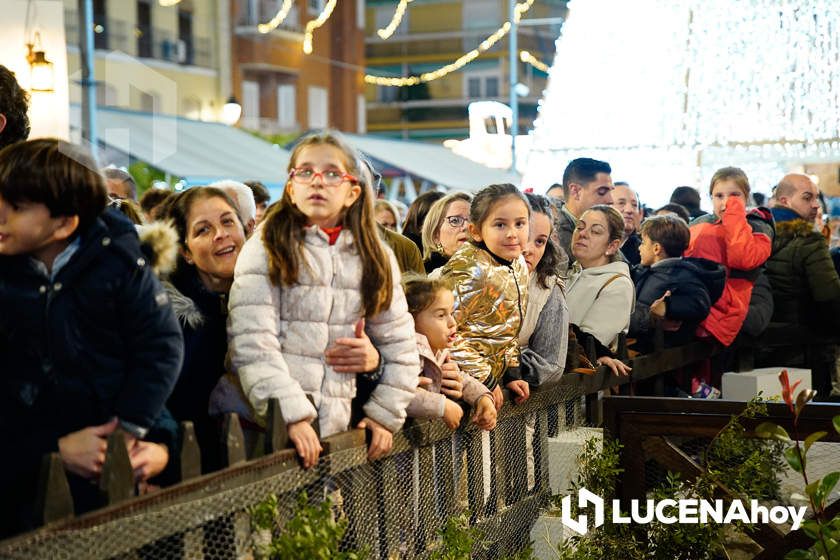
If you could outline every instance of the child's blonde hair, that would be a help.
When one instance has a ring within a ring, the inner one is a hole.
[[[750,193],[750,187],[748,178],[746,174],[742,169],[735,167],[725,167],[716,171],[710,182],[709,193],[711,195],[713,191],[715,184],[720,181],[733,180],[743,193],[745,198],[749,199]]]
[[[288,171],[294,168],[300,152],[306,147],[318,145],[335,146],[343,155],[347,172],[357,177],[361,192],[359,198],[344,212],[342,223],[352,233],[355,247],[362,261],[362,281],[360,289],[364,316],[371,317],[390,307],[392,298],[393,282],[390,259],[380,240],[374,217],[373,203],[372,176],[355,150],[336,132],[326,131],[304,136],[294,148],[290,157]],[[309,219],[294,205],[287,187],[280,201],[272,206],[265,216],[262,237],[269,259],[269,276],[275,285],[288,286],[297,282],[301,265],[306,265],[303,254],[304,229]]]

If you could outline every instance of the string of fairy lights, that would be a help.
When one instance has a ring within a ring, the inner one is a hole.
[[[510,32],[511,22],[506,20],[498,29],[483,40],[478,47],[465,53],[452,62],[418,76],[400,77],[393,77],[370,74],[365,74],[364,79],[366,83],[382,86],[395,87],[410,86],[439,79],[462,68],[480,56],[480,54],[490,49]],[[317,17],[306,24],[302,46],[304,54],[312,54],[312,43],[315,30],[323,26],[330,19],[338,0],[329,0]],[[269,21],[257,25],[258,32],[264,34],[270,33],[285,21],[294,7],[294,0],[283,0],[279,9]],[[388,25],[376,31],[381,40],[386,40],[392,36],[402,21],[411,0],[400,0]],[[548,72],[549,67],[524,49],[520,54],[520,60],[543,72]],[[525,0],[515,6],[515,18],[518,23],[523,15],[531,8],[535,0]],[[176,5],[182,0],[159,0],[159,5],[168,7]]]
[[[364,75],[364,81],[369,84],[394,87],[410,86],[432,81],[443,77],[460,69],[477,58],[509,33],[511,26],[511,21],[506,21],[502,26],[480,43],[478,47],[465,53],[452,62],[431,71],[422,73],[418,76],[400,77],[391,77],[368,74]],[[529,11],[535,0],[526,0],[515,6],[515,20],[519,22],[523,14]]]
[[[398,5],[390,22],[386,27],[377,30],[377,34],[381,39],[386,40],[391,37],[399,26],[407,9],[407,5],[413,0],[399,0]]]

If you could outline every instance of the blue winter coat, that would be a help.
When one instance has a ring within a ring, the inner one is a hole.
[[[138,427],[152,428],[177,379],[183,355],[182,333],[165,292],[142,254],[135,228],[122,214],[108,209],[81,235],[79,249],[51,281],[38,263],[26,255],[0,256],[0,425],[0,439],[15,461],[0,461],[0,486],[21,491],[21,499],[32,498],[34,478],[42,454],[57,450],[57,438],[86,427],[102,424],[115,416]],[[0,520],[0,532],[9,533],[8,518]],[[9,492],[4,506],[13,506],[14,498]]]
[[[666,318],[683,322],[679,330],[665,333],[665,346],[675,346],[689,342],[693,337],[697,326],[708,314],[712,305],[720,296],[724,287],[726,275],[723,266],[706,259],[686,257],[663,260],[651,267],[638,267],[633,271],[637,301],[631,318],[628,336],[637,339],[636,349],[644,352],[652,350],[652,337],[655,326],[650,317],[650,305],[670,290],[672,295],[666,299]]]

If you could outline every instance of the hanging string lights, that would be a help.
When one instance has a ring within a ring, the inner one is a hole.
[[[548,73],[549,69],[549,66],[535,57],[528,51],[522,50],[519,54],[521,61],[529,64],[535,68],[543,72]]]
[[[392,36],[400,24],[407,9],[407,5],[413,0],[400,0],[399,3],[389,24],[384,28],[377,30],[377,35],[384,40]]]
[[[365,82],[371,84],[392,87],[410,86],[432,81],[443,77],[463,67],[474,60],[482,53],[488,50],[510,32],[511,24],[508,20],[502,26],[480,43],[478,47],[464,54],[451,63],[429,72],[422,73],[418,76],[402,77],[390,77],[367,74],[364,78]],[[517,22],[521,20],[522,15],[528,11],[533,4],[535,0],[527,0],[515,6],[515,18]]]
[[[280,8],[271,20],[266,23],[258,24],[257,28],[259,32],[265,34],[277,28],[288,16],[294,4],[294,0],[284,0]]]
[[[331,15],[336,5],[337,0],[329,0],[322,11],[317,18],[308,22],[305,31],[303,45],[303,50],[305,54],[312,54],[312,40],[314,31],[325,23]]]

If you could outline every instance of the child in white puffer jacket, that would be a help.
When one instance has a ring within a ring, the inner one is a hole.
[[[370,176],[357,154],[332,132],[306,136],[295,148],[290,159],[289,178],[282,200],[269,210],[261,227],[245,245],[238,259],[230,299],[229,333],[231,358],[244,392],[259,416],[265,415],[269,398],[278,398],[289,436],[306,468],[316,464],[322,447],[311,424],[317,417],[322,438],[349,428],[356,377],[328,364],[325,352],[343,339],[356,337],[362,328],[380,354],[381,379],[364,407],[365,417],[357,426],[372,431],[369,456],[373,460],[390,451],[393,433],[401,428],[418,382],[419,360],[412,322],[400,284],[400,274],[393,253],[380,242],[374,219]]]

